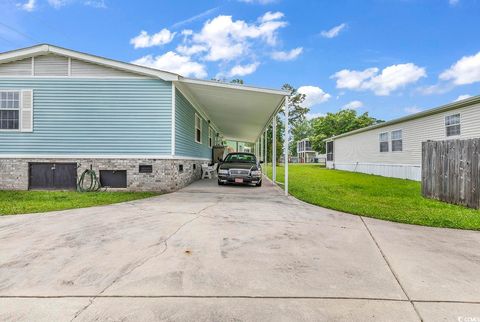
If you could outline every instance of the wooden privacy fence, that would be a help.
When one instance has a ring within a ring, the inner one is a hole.
[[[422,143],[422,193],[424,197],[440,200],[450,203],[462,205],[478,209],[480,208],[480,138],[475,139],[439,141],[428,141]]]

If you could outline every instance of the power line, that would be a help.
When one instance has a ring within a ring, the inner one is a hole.
[[[2,22],[0,22],[0,25],[22,36],[23,37],[35,42],[39,42],[36,39],[21,31],[20,31],[17,29]]]

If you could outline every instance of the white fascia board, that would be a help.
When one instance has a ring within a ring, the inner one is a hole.
[[[204,80],[187,78],[181,77],[178,82],[200,85],[216,87],[233,89],[247,91],[264,93],[284,96],[286,95],[290,95],[290,92],[284,90],[280,90],[264,88],[244,85],[231,83],[226,83],[215,81]]]
[[[28,57],[36,56],[50,53],[69,57],[117,69],[134,73],[161,78],[166,81],[174,81],[178,80],[180,76],[176,74],[151,68],[136,65],[97,56],[50,45],[45,44],[3,53],[0,54],[0,63],[5,63],[10,61],[19,60]]]
[[[54,154],[51,155],[47,154],[6,154],[4,155],[0,154],[0,160],[3,159],[145,159],[152,160],[150,159],[171,160],[202,160],[206,161],[211,160],[210,158],[192,157],[184,156],[160,155],[141,155],[119,155],[113,154],[111,155],[107,154],[103,155],[81,154]]]
[[[36,46],[30,47],[11,51],[2,53],[0,53],[0,63],[4,63],[25,58],[39,55],[48,53],[48,45],[38,45]]]

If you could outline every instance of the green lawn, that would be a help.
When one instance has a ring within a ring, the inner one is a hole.
[[[464,229],[480,230],[480,211],[424,198],[421,195],[421,186],[419,182],[336,170],[329,170],[316,165],[289,165],[289,192],[298,199],[316,205],[358,215],[393,221],[418,225]],[[284,167],[277,167],[277,181],[284,182]],[[271,166],[268,166],[268,174],[271,178]]]
[[[157,194],[149,192],[94,192],[82,193],[71,191],[0,191],[0,215],[7,215],[33,213],[95,206],[104,205],[150,197]]]

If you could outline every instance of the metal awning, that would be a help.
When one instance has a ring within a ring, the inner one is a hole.
[[[174,84],[205,112],[210,121],[214,124],[223,135],[225,139],[253,143],[258,139],[266,127],[282,106],[288,92],[281,90],[274,90],[220,82],[182,78]]]

